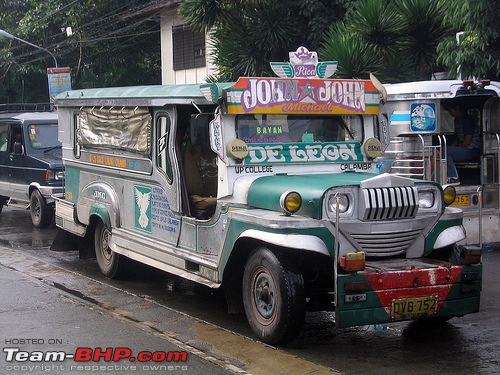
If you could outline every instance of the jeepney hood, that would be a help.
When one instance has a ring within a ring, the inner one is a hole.
[[[320,219],[322,214],[322,203],[326,192],[330,189],[340,186],[359,186],[361,181],[377,176],[377,174],[362,172],[346,172],[342,173],[328,173],[296,175],[281,174],[259,177],[252,182],[248,189],[248,193],[247,204],[253,207],[277,211],[281,211],[280,202],[280,198],[283,193],[289,191],[294,191],[299,193],[302,197],[302,206],[296,214]]]

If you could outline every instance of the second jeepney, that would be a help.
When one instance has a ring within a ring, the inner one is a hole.
[[[464,224],[467,234],[466,243],[471,244],[500,242],[500,82],[484,80],[479,81],[469,80],[439,80],[397,83],[384,85],[387,96],[387,100],[381,108],[381,114],[386,120],[390,129],[390,143],[378,160],[382,170],[397,175],[419,179],[431,180],[443,185],[447,184],[449,163],[455,166],[460,182],[455,181],[457,194],[452,206],[461,208],[464,212]],[[459,108],[464,116],[476,125],[474,130],[475,138],[476,157],[449,158],[450,146],[457,145],[458,131],[455,127],[455,120],[445,108]]]
[[[445,319],[478,311],[482,272],[480,250],[466,251],[452,262],[448,261],[449,250],[465,237],[461,210],[446,206],[454,200],[454,188],[444,189],[436,183],[377,173],[375,159],[383,149],[388,124],[378,121],[380,92],[370,80],[329,79],[336,63],[319,63],[315,54],[303,48],[291,53],[291,63],[275,63],[273,68],[280,78],[241,78],[234,83],[91,89],[76,90],[60,94],[56,99],[66,175],[65,196],[56,201],[56,225],[83,238],[82,256],[95,253],[100,270],[109,278],[124,274],[138,261],[209,287],[224,289],[230,312],[244,311],[256,337],[269,344],[281,344],[297,337],[308,310],[335,310],[335,326],[342,327],[426,318]]]

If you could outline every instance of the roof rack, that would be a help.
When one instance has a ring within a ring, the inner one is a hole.
[[[8,103],[6,104],[0,104],[0,113],[10,113],[31,112],[50,112],[54,111],[54,106],[50,103]]]

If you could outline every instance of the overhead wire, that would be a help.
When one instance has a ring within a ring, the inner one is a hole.
[[[77,46],[74,46],[74,42],[70,39],[55,41],[43,48],[45,48],[51,51],[57,50],[56,54],[60,57],[65,56],[81,46],[89,46],[101,42],[121,38],[136,38],[142,36],[158,33],[157,29],[153,31],[148,31],[157,27],[156,25],[146,31],[138,33],[125,35],[120,35],[141,25],[157,17],[161,10],[158,11],[148,17],[140,19],[136,22],[129,24],[117,29],[115,27],[122,22],[122,17],[126,14],[130,12],[130,3],[118,8],[114,8],[113,12],[106,15],[106,16],[94,19],[82,25],[78,25],[76,31],[85,34],[86,39],[79,41]],[[46,16],[41,18],[39,21],[43,20],[82,0],[75,0],[69,4]],[[32,51],[32,52],[16,55],[16,58],[22,58],[43,53],[43,51]],[[23,61],[20,65],[28,64],[37,61],[46,59],[42,56],[32,59]],[[65,34],[65,30],[63,32],[50,35],[51,40],[59,38]],[[11,47],[11,53],[26,47],[24,46],[20,45]],[[143,10],[153,2],[144,4],[140,1]],[[126,40],[116,46],[125,45]],[[142,9],[139,5],[136,9]],[[88,11],[87,16],[92,12]],[[95,35],[99,37],[91,38]]]
[[[144,36],[157,34],[158,32],[155,26],[155,30],[142,32],[137,34],[131,34],[127,35],[117,36],[102,38],[98,38],[91,40],[86,41],[81,44],[84,46],[92,45],[97,42],[110,40],[115,39],[120,39],[127,38],[125,39],[135,38],[139,36]],[[34,50],[34,51],[16,55],[16,58],[20,59],[30,57],[28,56],[40,55],[40,57],[24,61],[17,64],[21,66],[26,65],[32,64],[31,63],[48,59],[48,58],[45,52],[38,50]],[[72,45],[68,44],[64,51],[59,51],[57,55],[59,57],[61,57],[69,54],[80,47],[79,45],[75,44]],[[135,45],[128,40],[124,41],[128,44],[121,43],[120,46],[125,47]],[[98,53],[85,56],[87,57],[91,57],[99,54],[104,52],[100,52]]]
[[[103,17],[96,18],[82,25],[77,25],[76,31],[84,34],[87,38],[83,41],[79,41],[78,47],[72,48],[73,41],[70,39],[60,40],[59,37],[66,35],[65,31],[51,35],[49,39],[53,40],[44,47],[50,51],[55,51],[56,56],[63,56],[81,46],[79,45],[88,46],[100,42],[116,39],[122,34],[139,26],[155,18],[159,15],[159,11],[148,17],[140,19],[136,22],[129,24],[117,29],[115,27],[122,22],[122,17],[130,12],[130,4],[125,4],[121,7],[115,8],[112,12]],[[75,0],[70,3],[46,16],[41,18],[38,23],[75,4],[82,0]],[[146,35],[150,35],[155,32],[157,33],[160,31],[147,31],[127,36],[135,38]],[[32,52],[16,55],[16,58],[22,58],[33,55],[42,54],[43,51]],[[149,2],[145,4],[139,1],[142,5],[138,5],[135,9],[143,9],[155,2]],[[23,61],[22,65],[45,59],[44,57]],[[16,50],[20,50],[26,47],[19,45],[11,47],[11,52],[15,53]],[[64,48],[68,49],[63,52]]]
[[[122,17],[130,11],[130,4],[126,4],[120,8],[116,8],[113,13],[108,14],[108,15],[103,17],[97,18],[86,23],[78,26],[78,30],[85,33],[88,36],[101,34],[103,30],[111,29],[118,23],[122,22]],[[143,9],[147,7],[150,3],[143,4]],[[140,0],[137,2],[142,3]],[[148,17],[149,20],[152,17]]]
[[[74,0],[74,1],[70,3],[65,5],[62,7],[55,10],[54,12],[50,13],[36,21],[41,22],[60,12],[74,4],[83,0]]]

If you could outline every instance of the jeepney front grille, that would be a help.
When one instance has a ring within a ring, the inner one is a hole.
[[[398,231],[387,233],[359,234],[355,234],[351,233],[352,238],[360,245],[363,251],[365,251],[367,256],[378,257],[394,256],[405,253],[408,248],[413,244],[421,232],[421,230],[411,230],[407,231]]]
[[[399,186],[397,187],[369,188],[361,189],[360,210],[359,218],[362,220],[367,220],[371,221],[376,220],[401,219],[415,217],[418,210],[418,192],[416,187],[406,186]]]

